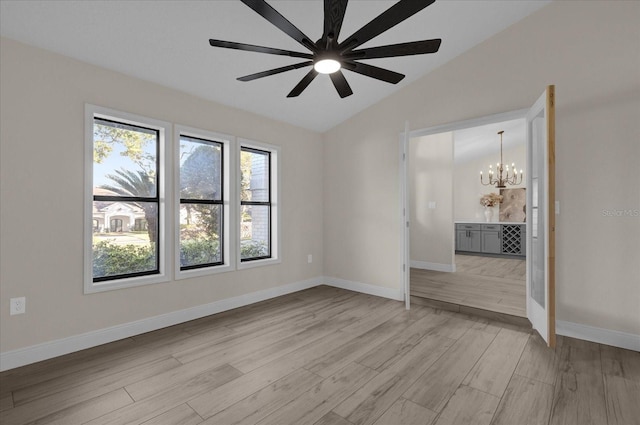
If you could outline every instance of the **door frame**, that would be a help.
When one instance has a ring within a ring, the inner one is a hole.
[[[399,134],[400,156],[399,154],[400,174],[399,178],[401,202],[400,206],[399,223],[401,230],[401,258],[400,281],[403,285],[406,309],[410,309],[410,208],[410,196],[408,184],[409,180],[409,161],[411,160],[408,147],[411,139],[424,136],[465,129],[500,122],[526,118],[530,108],[525,108],[471,119],[458,121],[411,131],[408,122],[405,123],[405,130]],[[528,243],[531,233],[527,222],[526,238]]]

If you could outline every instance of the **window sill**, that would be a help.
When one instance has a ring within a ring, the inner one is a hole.
[[[197,269],[184,270],[180,270],[178,268],[175,276],[175,280],[179,280],[192,278],[205,276],[234,271],[236,269],[230,264],[226,264],[224,265],[220,265]]]
[[[117,280],[100,282],[93,282],[85,283],[84,294],[89,294],[127,288],[169,282],[170,280],[166,274],[161,274],[157,275],[145,276],[138,277],[118,279]]]
[[[271,258],[267,259],[258,260],[243,262],[239,262],[237,266],[238,270],[248,269],[257,267],[273,265],[281,263],[281,259],[277,258]]]

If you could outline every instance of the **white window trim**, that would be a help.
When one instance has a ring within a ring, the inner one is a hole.
[[[246,139],[238,138],[235,151],[238,165],[240,160],[240,152],[242,147],[252,148],[270,152],[271,156],[271,165],[270,169],[271,189],[271,258],[244,262],[241,261],[240,248],[240,219],[239,215],[240,209],[241,177],[241,171],[239,166],[237,166],[235,177],[237,199],[235,202],[238,208],[235,216],[236,246],[236,262],[238,270],[246,269],[277,264],[281,263],[281,254],[280,250],[281,232],[280,194],[281,192],[280,151],[280,147],[264,143]]]
[[[84,293],[87,294],[138,286],[165,282],[169,281],[172,274],[172,263],[167,261],[170,257],[168,249],[172,245],[173,233],[168,231],[168,223],[172,222],[170,215],[173,210],[167,207],[171,200],[171,187],[168,183],[171,177],[170,156],[169,146],[171,141],[171,123],[85,103],[85,155],[84,180],[85,184],[84,205]],[[159,273],[154,275],[115,279],[111,281],[93,282],[93,252],[92,248],[93,220],[93,129],[95,117],[116,120],[121,122],[155,129],[159,131],[160,179],[158,183],[159,199],[159,220],[158,227],[160,236],[158,252],[159,256]]]
[[[174,210],[174,225],[175,229],[174,236],[175,243],[174,260],[175,279],[178,280],[231,271],[235,270],[236,246],[235,226],[237,209],[235,205],[235,186],[232,182],[236,175],[236,157],[235,140],[234,136],[199,129],[176,124],[174,128],[174,191],[175,195]],[[223,264],[219,265],[187,270],[180,270],[180,135],[204,139],[223,144],[223,222]]]

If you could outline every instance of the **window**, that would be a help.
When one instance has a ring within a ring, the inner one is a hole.
[[[262,144],[244,141],[240,148],[240,225],[240,266],[258,265],[273,261],[278,260],[277,249],[277,192],[277,148]]]
[[[216,142],[182,135],[180,139],[180,262],[181,270],[217,265],[222,264],[223,239],[224,235],[222,225],[223,220],[222,167],[223,144]]]
[[[230,228],[228,223],[230,215],[229,187],[229,148],[231,137],[191,128],[176,126],[175,138],[178,142],[175,150],[177,175],[176,190],[178,197],[176,216],[176,262],[177,278],[189,277],[231,270]]]
[[[89,204],[86,209],[86,222],[89,229],[86,241],[85,266],[85,291],[89,292],[166,280],[164,270],[164,241],[165,235],[163,211],[164,171],[162,164],[164,150],[166,123],[87,105],[86,109],[87,131],[87,174],[86,179]]]
[[[146,220],[144,219],[136,218],[135,220],[134,227],[134,231],[138,232],[147,231],[148,231],[148,224]]]
[[[170,144],[169,135],[170,123],[91,105],[85,105],[85,252],[84,271],[85,293],[95,292],[168,281],[175,269],[175,280],[271,264],[279,262],[279,216],[278,212],[279,176],[279,147],[246,140],[235,141],[234,137],[178,125],[174,125],[174,143]]]

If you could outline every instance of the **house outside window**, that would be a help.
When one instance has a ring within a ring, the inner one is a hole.
[[[163,206],[165,134],[169,124],[103,108],[87,105],[85,109],[86,133],[86,191],[89,204],[85,210],[86,220],[90,228],[85,237],[85,293],[156,282],[166,280],[164,244],[165,235]]]

